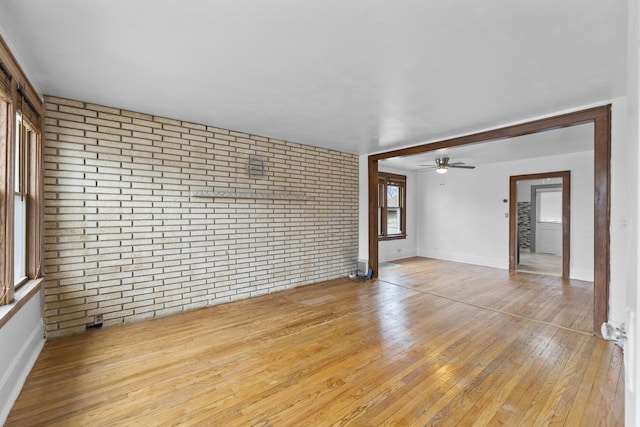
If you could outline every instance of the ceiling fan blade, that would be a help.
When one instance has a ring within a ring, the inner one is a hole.
[[[436,168],[436,166],[432,165],[418,165],[421,167],[425,169]]]
[[[475,169],[475,166],[461,165],[456,165],[450,164],[449,167],[454,168],[471,169]]]
[[[462,162],[456,162],[452,163],[448,163],[448,167],[449,166],[464,165],[466,163]]]

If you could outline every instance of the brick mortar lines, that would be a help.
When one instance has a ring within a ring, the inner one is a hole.
[[[358,159],[355,155],[102,106],[53,97],[45,97],[45,285],[45,328],[49,338],[82,332],[96,314],[103,314],[105,326],[127,323],[265,294],[347,275],[357,258],[358,198]],[[303,193],[308,200],[201,199],[189,196],[191,191],[211,189]],[[249,154],[268,158],[267,176],[263,179],[250,179],[246,172]]]

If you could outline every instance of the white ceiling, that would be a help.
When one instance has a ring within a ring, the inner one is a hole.
[[[555,156],[572,153],[594,151],[594,127],[592,123],[588,123],[570,127],[555,129],[517,137],[490,141],[438,150],[416,155],[386,159],[380,161],[380,165],[410,170],[428,169],[425,165],[434,166],[436,158],[449,157],[451,162],[463,162],[468,165],[482,166],[481,165],[534,158]]]
[[[371,153],[494,127],[558,111],[603,102],[626,94],[626,0],[455,1],[451,0],[269,0],[1,0],[0,5],[0,30],[40,92],[354,153]]]

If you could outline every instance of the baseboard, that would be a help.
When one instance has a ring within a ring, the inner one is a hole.
[[[383,254],[381,253],[379,257],[379,262],[387,262],[392,261],[409,258],[417,256],[417,249],[406,249],[399,253],[395,253]]]
[[[581,270],[582,269],[572,268],[574,269],[570,269],[570,275],[569,275],[571,279],[585,281],[589,282],[593,282],[594,280],[594,272],[592,269],[590,270],[585,269]]]
[[[4,397],[0,403],[0,426],[4,424],[19,394],[26,379],[37,359],[45,343],[43,336],[43,326],[41,320],[36,325],[17,353],[11,364],[8,368],[4,376],[0,381],[0,396]]]
[[[444,252],[444,251],[420,253],[420,250],[418,256],[419,256],[447,261],[457,262],[467,264],[490,267],[506,270],[508,267],[508,263],[502,260],[491,257],[485,257],[473,255],[456,253]]]

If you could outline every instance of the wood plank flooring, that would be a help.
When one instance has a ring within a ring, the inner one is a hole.
[[[415,257],[389,263],[389,267],[379,269],[380,280],[462,302],[476,305],[480,307],[584,332],[593,333],[593,283],[524,272],[514,272],[493,268],[425,258]]]
[[[516,268],[518,271],[545,274],[561,277],[562,275],[562,257],[556,255],[540,253],[532,253],[524,251],[521,251],[519,257],[519,262]]]
[[[456,263],[415,263],[425,277],[450,272],[441,289],[432,277],[428,288],[410,273],[411,259],[394,273],[397,285],[382,280],[363,283],[338,280],[163,318],[57,339],[46,344],[7,421],[7,426],[33,426],[200,425],[207,426],[444,425],[448,426],[487,425],[527,426],[532,425],[623,425],[623,401],[622,352],[613,344],[581,332],[524,317],[523,313],[547,311],[544,306],[517,309],[524,301],[514,296],[521,287],[526,296],[529,285],[514,284],[506,298],[520,303],[504,302],[500,309],[516,308],[520,315],[507,314],[481,305],[501,302],[500,295],[487,296],[470,290],[473,283],[482,288],[492,274]],[[434,290],[449,294],[445,297],[434,294]],[[519,274],[508,279],[520,281]],[[407,278],[400,278],[403,267]]]

